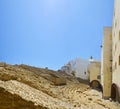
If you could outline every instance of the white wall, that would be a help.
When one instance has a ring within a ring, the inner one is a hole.
[[[75,73],[75,77],[78,77],[82,79],[87,80],[89,79],[89,75],[87,70],[89,62],[89,61],[83,59],[77,58],[77,59],[70,61],[61,68],[61,70],[66,72],[68,74],[72,75],[73,70]]]

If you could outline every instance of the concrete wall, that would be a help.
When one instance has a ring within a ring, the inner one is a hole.
[[[112,41],[113,44],[112,49],[113,49],[112,53],[113,61],[112,65],[113,69],[112,78],[113,76],[112,81],[112,82],[116,84],[119,89],[120,87],[120,61],[119,63],[120,59],[120,0],[115,0],[114,9],[113,24],[112,36],[113,42]]]
[[[105,27],[104,30],[103,42],[102,49],[102,55],[101,70],[101,83],[103,87],[103,98],[107,99],[111,96],[111,92],[112,78],[112,28],[110,27]]]

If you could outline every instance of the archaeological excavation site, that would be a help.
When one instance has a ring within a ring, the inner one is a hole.
[[[110,0],[95,0],[91,1],[79,0],[36,0],[32,1],[28,0],[0,0],[0,70],[0,109],[120,109],[120,0],[108,1]],[[73,58],[76,58],[70,61],[68,61]],[[113,17],[112,14],[112,9],[113,11]]]
[[[110,99],[111,100],[106,100],[102,99],[102,92],[91,88],[90,85],[83,81],[73,76],[69,75],[64,72],[60,71],[56,71],[50,70],[47,68],[39,68],[31,66],[25,65],[11,65],[4,63],[0,63],[0,109],[120,109],[120,104]]]

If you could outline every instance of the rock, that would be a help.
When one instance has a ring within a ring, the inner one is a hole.
[[[88,100],[92,101],[92,98],[88,98]]]

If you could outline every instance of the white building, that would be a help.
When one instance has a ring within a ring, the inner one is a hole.
[[[89,64],[89,61],[83,59],[77,58],[77,59],[70,61],[61,68],[62,71],[66,72],[66,73],[74,76],[85,80],[89,80],[89,74],[87,69]]]

